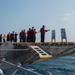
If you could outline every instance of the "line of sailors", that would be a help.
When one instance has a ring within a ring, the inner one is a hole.
[[[45,32],[49,31],[50,30],[45,30],[45,26],[43,25],[39,32],[36,32],[36,28],[35,30],[33,26],[32,29],[30,27],[29,29],[26,33],[25,29],[23,30],[21,30],[20,34],[19,32],[19,36],[20,42],[35,42],[36,40],[36,34],[40,32],[41,35],[40,36],[41,40],[39,41],[44,42],[45,38]],[[17,32],[12,31],[14,32],[10,33],[8,33],[7,36],[5,34],[3,37],[3,41],[4,43],[6,38],[7,38],[7,41],[16,42],[17,42],[17,36],[18,36]],[[0,34],[0,42],[2,42],[2,34]],[[27,35],[27,36],[26,37],[26,35]]]
[[[20,42],[27,42],[25,41],[30,42],[35,42],[36,38],[36,32],[37,34],[36,29],[35,30],[33,26],[32,29],[30,27],[29,30],[28,29],[27,33],[26,32],[25,30],[22,30],[19,35]],[[27,37],[26,39],[26,33],[27,34]]]

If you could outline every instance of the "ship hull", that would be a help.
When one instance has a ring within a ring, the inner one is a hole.
[[[17,64],[17,62],[21,63],[22,67],[23,65],[27,65],[38,62],[45,60],[48,60],[49,59],[58,57],[66,55],[73,54],[75,53],[75,44],[74,43],[72,44],[73,43],[69,44],[59,44],[51,43],[53,44],[49,43],[14,43],[12,44],[11,42],[7,42],[3,44],[1,44],[0,49],[0,60],[3,58],[5,58],[5,60],[14,64]],[[42,49],[46,54],[50,55],[50,57],[46,57],[46,55],[42,58],[40,57],[38,52],[30,47],[32,46],[36,46]],[[4,70],[7,69],[11,68],[11,66],[6,64],[2,64],[4,65],[0,65],[0,68]]]

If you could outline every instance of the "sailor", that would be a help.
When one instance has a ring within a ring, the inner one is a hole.
[[[36,40],[36,33],[37,33],[35,28],[34,30],[33,41],[34,43]]]
[[[26,42],[26,32],[24,28],[23,33],[23,42]]]
[[[6,35],[4,35],[3,38],[3,42],[7,41],[6,40]]]
[[[10,33],[8,33],[7,36],[7,41],[10,41]]]
[[[2,34],[0,34],[0,42],[2,42]]]
[[[49,31],[50,30],[45,30],[45,26],[44,24],[40,30],[41,36],[41,42],[44,42],[45,38],[45,32]]]
[[[35,33],[34,28],[33,26],[30,32],[31,32],[31,42],[34,42],[34,35]]]
[[[12,42],[13,41],[14,43],[14,30],[10,35],[10,41]]]
[[[10,33],[10,40],[12,43],[12,33]]]
[[[20,34],[19,32],[19,38],[21,43],[23,40],[23,30],[21,30]]]
[[[27,42],[31,42],[31,28],[29,28],[29,30],[27,32]]]
[[[15,32],[14,37],[14,42],[17,42],[17,34],[18,36],[17,32]]]

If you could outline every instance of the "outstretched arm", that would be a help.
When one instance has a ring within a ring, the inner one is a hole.
[[[46,31],[46,32],[50,31],[50,29],[44,31]]]

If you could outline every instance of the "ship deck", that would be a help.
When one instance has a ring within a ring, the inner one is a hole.
[[[34,45],[38,44],[43,45],[49,45],[54,46],[52,45],[58,46],[65,45],[66,46],[75,45],[75,42],[12,42],[13,45],[24,44]],[[2,43],[4,42],[0,42],[0,45],[4,44]]]

